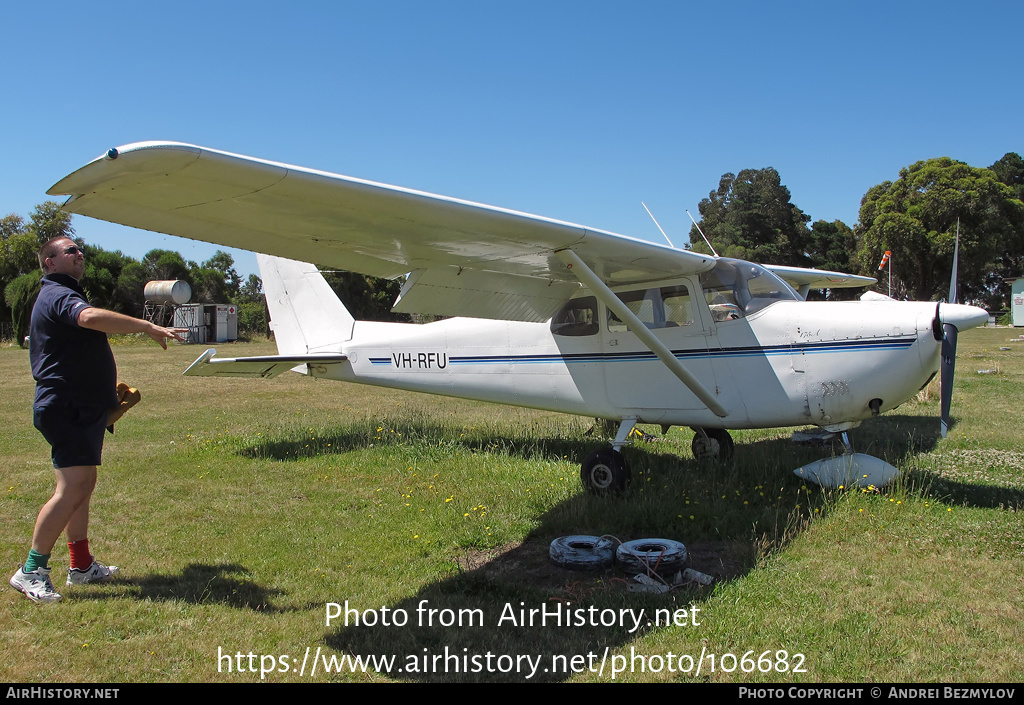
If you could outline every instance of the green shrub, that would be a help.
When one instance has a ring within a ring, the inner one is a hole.
[[[241,303],[237,305],[238,331],[240,337],[254,337],[259,336],[270,337],[269,325],[265,303],[261,299],[259,302]]]
[[[4,294],[6,303],[11,309],[16,341],[21,345],[28,333],[31,311],[40,289],[42,273],[39,269],[15,278],[6,288]]]

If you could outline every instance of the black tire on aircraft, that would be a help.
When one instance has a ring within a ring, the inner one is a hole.
[[[581,468],[581,480],[586,490],[599,494],[619,493],[625,490],[631,480],[631,475],[628,465],[621,453],[611,448],[601,448],[591,453],[583,462]]]
[[[703,433],[696,429],[691,447],[694,458],[699,461],[708,460],[715,460],[726,463],[732,459],[734,452],[734,443],[729,433],[723,429],[705,428]]]

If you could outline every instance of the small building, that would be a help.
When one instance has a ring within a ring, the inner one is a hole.
[[[237,307],[233,304],[205,304],[197,303],[178,306],[175,310],[174,319],[174,327],[187,329],[186,343],[199,343],[235,341],[238,336]]]
[[[1012,325],[1016,327],[1024,327],[1024,277],[1004,280],[1011,284],[1011,297],[1010,306]]]

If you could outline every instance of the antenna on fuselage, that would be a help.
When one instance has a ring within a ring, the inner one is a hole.
[[[719,257],[717,253],[695,219],[693,217],[687,209],[686,211],[687,214],[693,222],[698,231],[710,249],[714,257],[717,258]]]
[[[677,249],[660,225],[655,217],[650,210],[642,200],[642,205],[655,223],[659,230],[665,238],[668,243],[673,249]]]

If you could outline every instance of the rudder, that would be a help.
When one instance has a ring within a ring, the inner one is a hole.
[[[342,343],[352,339],[355,320],[314,265],[258,253],[257,259],[279,353],[283,355],[340,351]]]

